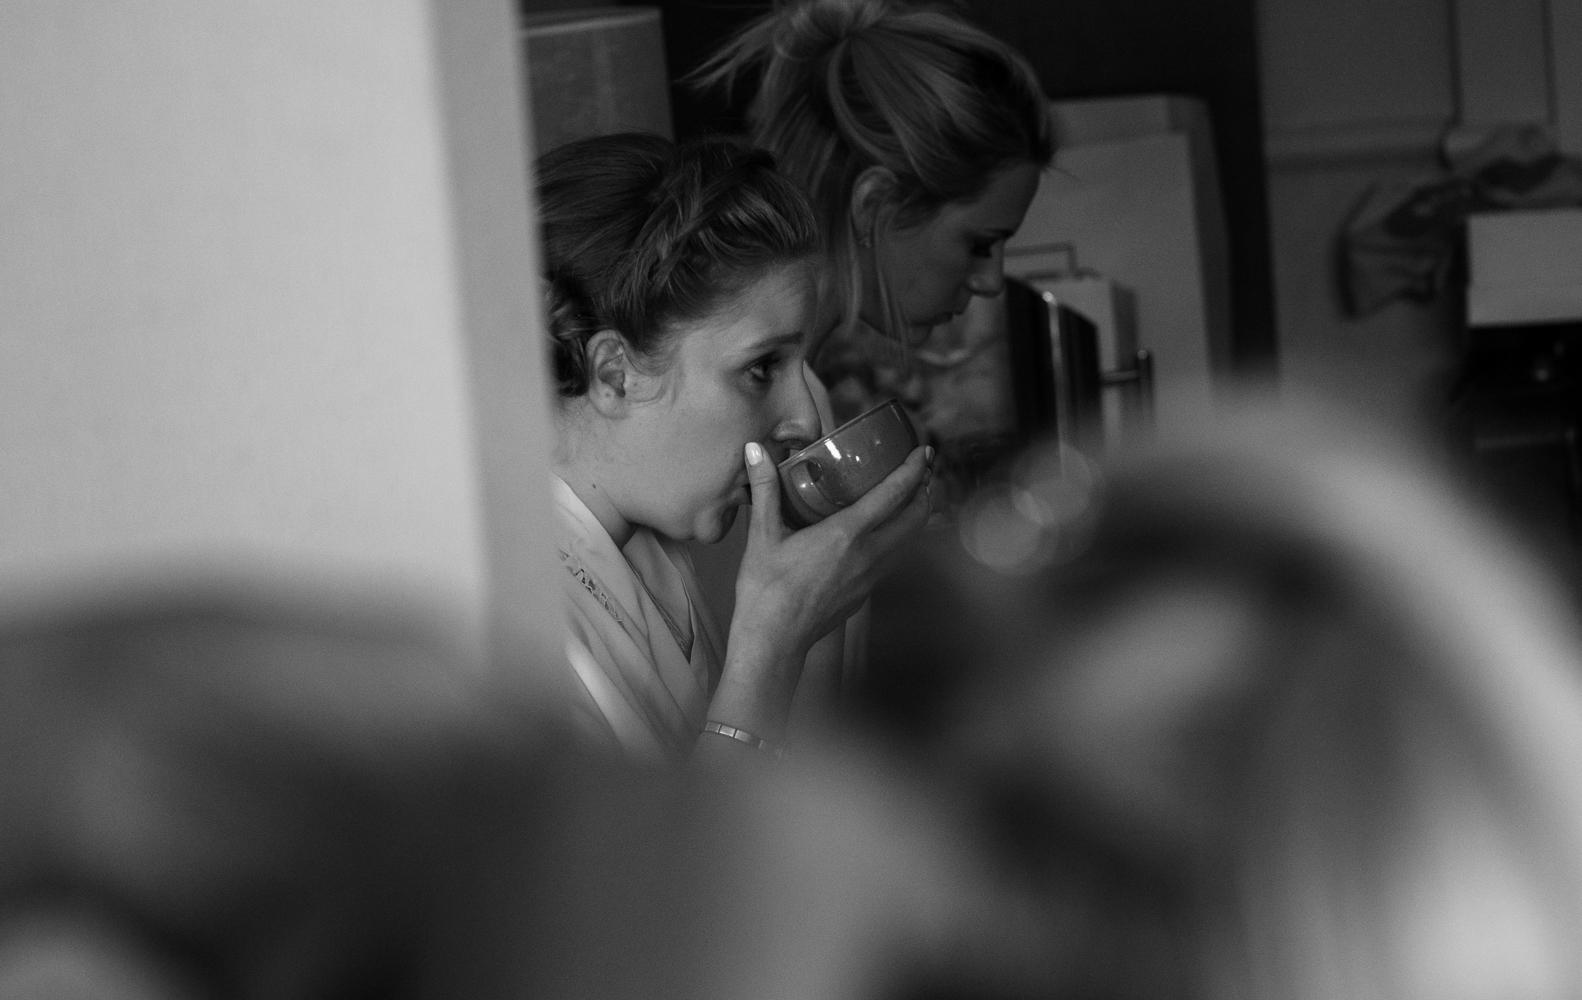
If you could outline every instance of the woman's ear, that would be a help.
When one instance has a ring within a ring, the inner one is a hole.
[[[632,371],[628,348],[625,341],[617,331],[605,329],[594,334],[585,345],[586,359],[590,376],[587,394],[594,407],[607,416],[618,416],[624,413],[627,403],[627,383]]]
[[[862,171],[853,184],[850,208],[850,220],[859,245],[865,248],[872,246],[876,230],[884,220],[885,210],[891,203],[897,184],[897,178],[891,169],[880,166],[871,166]]]

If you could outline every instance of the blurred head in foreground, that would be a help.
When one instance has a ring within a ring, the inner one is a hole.
[[[970,685],[973,708],[955,717],[947,759],[996,793],[1023,855],[1062,872],[1054,889],[1086,904],[1121,978],[1135,994],[1302,998],[1563,997],[1582,991],[1582,660],[1570,609],[1528,562],[1412,459],[1286,418],[1266,416],[1098,473],[1078,456],[1051,450],[1029,457],[1006,483],[981,495],[963,517],[956,586],[991,622],[993,648]]]
[[[561,713],[500,687],[456,645],[436,637],[415,609],[306,600],[300,595],[210,587],[63,608],[0,626],[0,997],[92,997],[113,1000],[561,997],[867,997],[946,941],[958,898],[984,895],[965,855],[940,843],[938,821],[909,786],[862,767],[819,763],[741,778],[652,771],[582,748],[556,726]]]
[[[523,726],[477,685],[478,666],[410,609],[311,600],[305,595],[211,586],[178,592],[158,588],[7,621],[0,633],[0,996],[155,998],[381,995],[413,958],[445,876],[466,855],[458,818],[486,814],[487,789],[513,778],[531,798],[539,727]]]
[[[929,768],[914,760],[886,769],[856,751],[733,778],[639,771],[559,741],[545,712],[492,691],[459,653],[393,614],[343,614],[251,596],[137,602],[9,626],[0,646],[0,995],[140,997],[867,997],[1561,998],[1582,992],[1582,692],[1570,615],[1521,559],[1409,461],[1264,423],[1105,470],[1045,451],[968,510],[943,582],[958,603],[934,630],[982,629]]]

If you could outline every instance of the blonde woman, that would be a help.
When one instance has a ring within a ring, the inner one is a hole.
[[[758,85],[751,112],[751,141],[775,153],[780,169],[809,192],[819,219],[821,237],[829,265],[819,292],[819,338],[865,324],[896,339],[916,341],[965,308],[974,296],[997,296],[1003,284],[1003,245],[1018,228],[1054,150],[1046,104],[1034,72],[1011,47],[945,11],[884,0],[804,0],[780,4],[720,50],[698,74],[705,86],[751,79]]]

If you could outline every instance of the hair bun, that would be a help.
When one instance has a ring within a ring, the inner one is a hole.
[[[890,0],[807,0],[791,5],[776,14],[778,47],[805,57],[810,57],[831,49],[878,24],[893,9]]]
[[[769,79],[786,81],[783,85],[800,87],[805,78],[821,76],[818,66],[852,38],[872,28],[897,11],[892,0],[801,0],[777,5],[773,11],[756,19],[704,62],[688,78],[699,88],[722,86],[728,93],[737,79],[761,70]]]

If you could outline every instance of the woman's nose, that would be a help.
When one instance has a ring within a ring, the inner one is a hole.
[[[804,369],[804,378],[786,379],[787,391],[780,420],[774,432],[775,441],[798,446],[810,443],[822,436],[822,426],[818,410],[806,379],[811,376]]]
[[[992,255],[979,262],[968,277],[967,285],[970,292],[975,295],[985,297],[998,296],[1004,287],[1003,250],[997,247]]]

